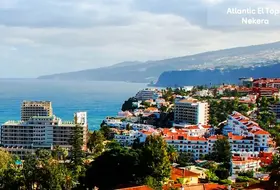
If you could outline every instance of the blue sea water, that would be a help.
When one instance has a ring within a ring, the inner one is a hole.
[[[146,87],[146,84],[140,83],[113,82],[85,81],[58,81],[54,80],[18,79],[0,79],[0,124],[1,124],[8,120],[20,120],[20,108],[22,100],[45,100],[52,101],[54,114],[64,120],[73,120],[73,113],[79,111],[88,111],[88,119],[89,129],[92,130],[98,129],[103,119],[107,116],[115,116],[120,110],[123,102],[130,97],[135,95],[138,91]]]

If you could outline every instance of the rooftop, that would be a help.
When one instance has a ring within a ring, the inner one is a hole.
[[[196,99],[190,98],[186,98],[188,99],[183,99],[178,101],[178,103],[198,103],[200,102]]]

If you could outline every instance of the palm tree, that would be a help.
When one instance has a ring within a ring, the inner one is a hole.
[[[179,156],[178,153],[174,147],[170,145],[168,145],[167,150],[170,162],[174,163],[175,162],[177,161]]]

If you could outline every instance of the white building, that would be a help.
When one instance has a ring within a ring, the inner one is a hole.
[[[194,87],[192,86],[184,86],[182,89],[186,91],[192,91]]]
[[[203,89],[205,90],[197,91],[195,95],[197,96],[204,97],[210,96],[211,98],[213,95],[213,93],[207,89]]]
[[[228,122],[227,126],[223,129],[223,134],[228,135],[226,134],[230,134],[228,137],[233,136],[242,140],[241,141],[248,142],[244,140],[247,139],[251,139],[253,147],[249,147],[254,149],[254,151],[267,151],[269,147],[268,142],[269,142],[270,134],[266,131],[261,128],[256,122],[252,121],[247,117],[237,112],[233,112],[233,114],[228,117]]]
[[[21,107],[21,120],[23,121],[27,121],[33,116],[52,116],[53,114],[52,103],[49,101],[23,101]]]
[[[83,149],[86,150],[87,134],[88,130],[87,121],[87,116],[86,112],[79,112],[75,113],[73,121],[63,121],[59,118],[53,115],[51,116],[34,116],[27,121],[8,121],[1,126],[1,141],[4,148],[11,153],[20,156],[22,159],[27,153],[31,153],[40,148],[52,149],[56,145],[69,149],[71,149],[70,141],[75,127],[81,127],[81,131],[83,134],[83,138],[84,144]]]
[[[143,131],[125,130],[120,130],[122,131],[118,131],[118,133],[114,135],[114,139],[122,145],[125,146],[131,146],[137,138],[138,139],[142,142],[146,142],[145,141],[148,135],[157,134],[156,131],[149,131],[141,130]]]
[[[252,171],[252,170],[255,171],[259,171],[257,170],[261,168],[260,163],[262,161],[255,159],[257,160],[248,160],[244,159],[246,160],[236,161],[232,161],[232,174],[235,175],[241,172]]]
[[[21,121],[8,121],[4,123],[1,127],[1,142],[4,148],[11,153],[19,156],[24,159],[25,154],[34,152],[37,149],[41,148],[52,149],[56,145],[70,149],[71,147],[69,142],[72,137],[73,132],[76,127],[81,127],[81,131],[83,134],[83,138],[84,144],[83,149],[86,150],[86,145],[88,128],[87,121],[87,112],[78,112],[74,114],[73,121],[63,121],[59,118],[53,115],[52,103],[49,101],[23,101],[21,108]]]
[[[153,100],[157,98],[158,97],[154,89],[147,89],[149,88],[142,90],[137,93],[135,97],[137,100],[145,101],[148,100],[152,99]]]
[[[176,101],[175,100],[174,117],[175,123],[179,123],[198,124],[206,125],[208,124],[209,116],[209,106],[207,102],[199,102],[199,101],[195,99],[190,98],[188,99],[184,99]]]
[[[162,134],[163,137],[168,144],[173,146],[179,152],[192,152],[195,159],[199,159],[201,155],[204,155],[209,153],[207,139],[203,137],[193,136],[189,136],[187,133],[189,132],[179,129],[181,130],[169,129],[163,129]]]

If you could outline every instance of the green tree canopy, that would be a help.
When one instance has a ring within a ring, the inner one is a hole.
[[[92,188],[96,186],[101,189],[115,189],[118,185],[139,184],[146,184],[147,182],[156,181],[156,186],[170,176],[170,169],[171,167],[168,155],[166,142],[162,138],[158,136],[148,136],[145,143],[138,143],[137,146],[135,142],[134,148],[126,148],[119,146],[112,146],[93,161],[90,167],[87,171],[86,178],[88,188]]]
[[[7,168],[8,164],[12,161],[12,157],[8,152],[3,149],[0,149],[0,171]]]
[[[231,153],[231,146],[227,138],[225,137],[218,139],[214,144],[213,149],[213,153],[212,153],[214,161],[219,162],[226,163],[230,163],[232,154]]]
[[[132,97],[130,98],[123,103],[122,108],[121,110],[124,111],[134,111],[137,107],[136,105],[138,101],[136,98]]]
[[[195,162],[193,154],[189,152],[182,152],[180,153],[179,154],[179,155],[177,163],[182,167],[193,165]]]
[[[95,131],[91,133],[89,133],[88,138],[87,146],[91,153],[92,153],[96,156],[99,156],[103,151],[105,147],[104,143],[105,139],[102,132],[100,131]]]

